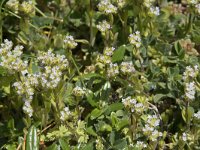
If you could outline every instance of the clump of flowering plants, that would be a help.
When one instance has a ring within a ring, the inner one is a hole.
[[[200,57],[200,1],[196,0],[169,1],[165,0],[56,0],[1,0],[0,5],[0,131],[0,149],[35,150],[41,149],[86,150],[121,150],[188,149],[200,149]]]

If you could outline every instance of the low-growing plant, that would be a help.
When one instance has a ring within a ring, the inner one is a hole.
[[[200,0],[168,1],[164,0],[42,0],[1,0],[0,5],[0,117],[0,149],[35,150],[41,149],[54,150],[60,149],[67,150],[107,150],[180,149],[200,149],[200,76],[199,72],[200,34]]]

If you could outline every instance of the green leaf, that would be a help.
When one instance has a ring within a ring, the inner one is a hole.
[[[39,143],[37,133],[36,127],[34,125],[30,127],[28,131],[28,133],[26,137],[26,150],[39,150]]]
[[[45,150],[58,150],[58,145],[54,143]]]
[[[193,107],[186,107],[188,108],[183,108],[182,111],[182,116],[183,120],[187,123],[191,123],[190,122],[193,116],[194,112],[194,111]]]
[[[110,114],[111,112],[115,112],[115,111],[123,109],[124,107],[122,103],[114,103],[110,105],[109,105],[107,110],[106,110],[105,114]]]
[[[83,39],[76,39],[75,41],[79,43],[81,43],[89,45],[89,42],[87,40]]]
[[[179,57],[180,58],[184,58],[184,50],[181,46],[179,42],[177,42],[179,41],[175,42],[174,47],[176,52]]]
[[[126,118],[127,119],[122,119],[119,121],[118,122],[116,126],[117,131],[118,131],[124,127],[125,126],[129,124],[129,120]]]
[[[111,132],[112,131],[112,127],[108,124],[102,124],[100,127],[100,131],[106,131]]]
[[[118,150],[121,150],[127,147],[127,143],[125,139],[121,139],[121,140],[116,141],[114,146],[112,147]]]
[[[88,92],[86,95],[88,103],[92,106],[94,107],[98,105],[97,104],[94,100],[93,97],[93,93],[92,92]]]
[[[90,118],[92,119],[90,120],[93,120],[98,117],[103,113],[103,111],[96,108],[91,112]]]
[[[88,143],[85,147],[84,147],[80,150],[93,150],[94,149],[93,142]]]
[[[124,45],[120,46],[116,51],[115,49],[114,53],[112,57],[112,61],[113,63],[116,62],[122,61],[124,57],[126,47],[124,46],[126,45]]]
[[[164,98],[170,97],[168,98],[174,98],[174,96],[170,93],[166,94],[158,94],[154,95],[154,97],[153,98],[155,103],[156,103]]]
[[[63,139],[59,139],[59,143],[62,149],[65,150],[70,150],[70,148],[67,142]]]
[[[113,145],[115,141],[115,131],[113,131],[110,133],[110,137],[109,140],[112,146],[113,146]]]
[[[78,77],[84,80],[89,80],[89,79],[94,77],[99,78],[104,78],[102,76],[96,73],[87,73],[89,74],[84,74]]]
[[[91,135],[96,136],[97,136],[97,135],[92,126],[91,126],[87,128],[86,127],[86,132]]]

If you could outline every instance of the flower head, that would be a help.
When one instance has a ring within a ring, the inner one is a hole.
[[[73,49],[78,45],[76,41],[75,41],[73,36],[69,35],[65,37],[64,42],[67,48],[72,49]]]
[[[134,33],[129,35],[129,42],[137,48],[139,48],[141,45],[141,38],[140,33],[141,32],[137,31]]]
[[[106,14],[113,14],[117,12],[117,7],[116,7],[112,4],[111,4],[109,0],[103,0],[98,4],[97,8],[98,6],[99,11],[100,11]]]

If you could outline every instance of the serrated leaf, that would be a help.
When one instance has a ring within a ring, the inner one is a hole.
[[[122,61],[124,57],[126,47],[123,45],[121,46],[116,50],[115,49],[114,53],[112,57],[112,61],[113,63],[116,62]]]

